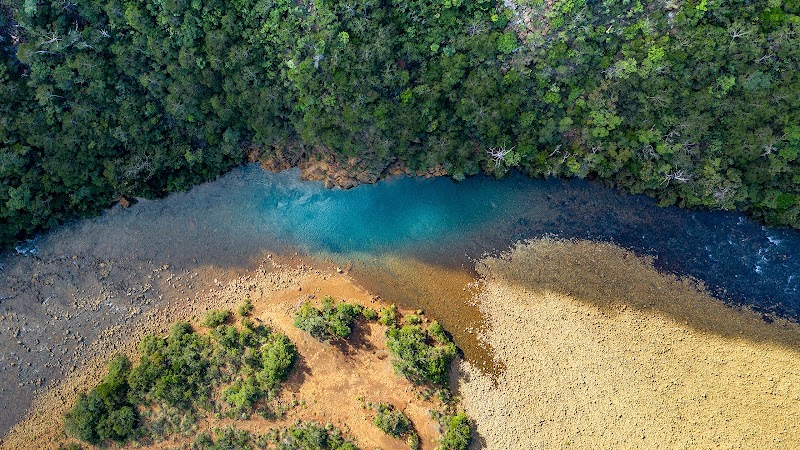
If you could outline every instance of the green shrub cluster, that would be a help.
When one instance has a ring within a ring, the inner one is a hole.
[[[293,450],[297,449],[320,450],[357,450],[357,447],[343,438],[341,432],[329,424],[324,427],[312,422],[298,422],[291,426],[283,433],[277,447],[278,450]]]
[[[238,308],[237,313],[242,317],[247,317],[253,312],[254,307],[248,295]]]
[[[253,410],[256,403],[263,398],[272,399],[277,392],[281,382],[286,380],[295,361],[297,356],[296,346],[283,334],[269,334],[265,336],[256,336],[257,340],[255,344],[250,346],[243,345],[241,355],[241,365],[237,371],[233,384],[222,391],[222,398],[232,407],[234,414],[246,414]]]
[[[127,357],[118,354],[109,362],[108,367],[109,372],[99,385],[87,393],[80,395],[72,408],[65,417],[64,426],[66,431],[77,438],[90,443],[96,444],[106,440],[123,441],[127,439],[133,431],[137,424],[137,416],[134,404],[129,399],[129,392],[128,379],[131,372],[131,363]]]
[[[373,419],[373,423],[386,434],[395,437],[400,437],[413,430],[413,424],[402,412],[396,409],[391,404],[381,403],[375,406],[377,413]]]
[[[387,337],[386,344],[389,351],[393,356],[393,366],[402,374],[414,382],[428,382],[441,386],[446,386],[448,382],[450,363],[455,356],[457,351],[454,343],[448,338],[439,324],[435,320],[427,330],[418,325],[405,325],[400,328],[390,327],[387,331]]]
[[[209,328],[214,328],[226,322],[230,319],[232,315],[230,310],[210,310],[205,316],[202,323],[205,326]]]
[[[407,416],[389,404],[384,403],[380,403],[375,406],[376,414],[373,419],[373,423],[386,434],[397,438],[401,438],[405,437],[408,444],[414,450],[418,449],[419,443],[419,438],[413,427],[413,424]]]
[[[296,313],[294,321],[295,326],[307,332],[319,341],[328,341],[335,338],[345,339],[350,335],[353,326],[359,315],[366,318],[363,314],[364,308],[359,305],[341,302],[337,305],[331,296],[324,296],[321,310],[316,308],[309,302],[303,303]],[[371,312],[366,314],[371,316]]]
[[[341,432],[329,424],[324,427],[312,422],[297,422],[283,430],[272,430],[264,435],[260,435],[228,426],[224,428],[214,430],[214,434],[205,432],[197,435],[192,445],[192,450],[246,450],[255,449],[300,450],[357,450],[356,446],[343,438]]]
[[[179,411],[190,412],[197,408],[213,409],[215,403],[215,390],[220,384],[231,383],[220,395],[234,414],[245,415],[251,412],[259,400],[274,397],[283,381],[287,378],[297,356],[296,348],[285,335],[271,332],[264,327],[245,327],[240,330],[233,326],[219,324],[207,337],[196,333],[187,322],[178,322],[172,326],[168,337],[146,336],[139,345],[140,360],[134,367],[125,356],[114,356],[109,365],[109,373],[99,385],[79,398],[65,417],[65,428],[68,433],[84,441],[96,444],[106,440],[123,441],[134,437],[141,423],[136,412],[157,404],[162,412],[176,408],[176,417],[180,417]],[[176,428],[170,424],[150,423],[148,429],[156,436]]]
[[[464,412],[460,412],[451,416],[444,415],[439,419],[444,429],[444,433],[436,450],[467,450],[471,442],[471,425],[468,417]]]
[[[382,307],[379,312],[380,317],[379,319],[379,323],[386,326],[393,326],[397,324],[397,318],[398,314],[396,305],[393,304],[386,307]]]

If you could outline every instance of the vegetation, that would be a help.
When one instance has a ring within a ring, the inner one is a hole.
[[[6,246],[70,218],[95,214],[121,196],[157,196],[210,180],[243,161],[248,149],[259,148],[265,157],[280,156],[290,163],[312,156],[346,162],[351,156],[360,170],[378,174],[397,160],[413,171],[440,166],[457,179],[483,171],[500,175],[513,166],[532,176],[597,177],[625,190],[655,196],[664,204],[746,210],[770,223],[800,226],[800,46],[796,45],[800,22],[800,3],[796,0],[726,0],[678,2],[587,0],[516,1],[516,13],[497,0],[439,0],[294,2],[289,0],[185,1],[143,3],[103,0],[77,2],[11,0],[0,7],[0,244]]]
[[[393,326],[397,324],[397,318],[398,314],[397,310],[396,305],[393,304],[387,307],[382,307],[379,312],[380,317],[379,319],[379,323],[386,326]]]
[[[227,427],[215,430],[214,434],[206,433],[199,433],[191,448],[199,450],[242,450],[274,448],[282,450],[357,450],[355,446],[343,438],[340,431],[329,424],[324,427],[312,422],[297,422],[281,432],[276,430],[264,435],[253,434],[245,430],[238,430],[232,427]]]
[[[419,444],[419,439],[414,430],[412,422],[407,418],[403,412],[396,409],[391,404],[381,403],[375,406],[377,413],[373,419],[373,423],[386,434],[398,438],[406,437],[407,441],[412,449],[416,449]],[[412,445],[415,441],[417,445]]]
[[[145,431],[156,437],[181,429],[189,429],[196,420],[191,413],[199,408],[227,412],[231,415],[246,416],[263,400],[268,401],[275,397],[282,381],[287,378],[296,358],[297,350],[285,335],[274,333],[263,327],[237,329],[233,326],[219,324],[208,337],[196,333],[188,323],[180,322],[173,325],[167,337],[147,336],[139,345],[140,359],[135,367],[125,356],[115,356],[109,364],[109,373],[98,386],[81,395],[65,417],[65,431],[83,441],[97,444],[107,440],[122,441],[142,436]],[[216,390],[223,384],[229,384],[221,393],[222,404],[216,403]],[[140,420],[136,411],[146,411],[148,420]],[[148,410],[155,405],[160,413],[153,416]]]
[[[296,423],[287,429],[277,447],[280,450],[308,449],[309,450],[357,450],[357,447],[344,439],[339,431],[329,424],[324,427],[318,425],[312,422]]]
[[[331,296],[324,296],[322,303],[322,310],[318,309],[312,306],[310,302],[303,303],[296,313],[294,321],[295,326],[307,332],[319,341],[328,341],[332,339],[347,339],[358,316],[362,314],[364,310],[360,305],[342,302],[337,305]]]
[[[242,304],[238,307],[237,311],[240,317],[248,317],[253,312],[254,307],[249,297],[246,297]]]
[[[464,450],[468,449],[471,442],[471,426],[467,416],[464,412],[460,412],[451,416],[446,415],[439,418],[444,429],[444,433],[436,450]]]
[[[400,328],[390,327],[387,331],[387,347],[393,358],[393,364],[396,370],[412,381],[417,383],[428,382],[441,386],[447,386],[450,366],[450,362],[456,355],[456,348],[453,342],[448,338],[439,324],[435,320],[427,330],[423,329],[420,325],[405,325]]]
[[[230,319],[232,314],[229,310],[212,310],[207,313],[203,321],[203,325],[210,328],[214,328],[226,322]]]
[[[137,425],[137,417],[134,405],[128,398],[129,390],[128,379],[131,369],[131,361],[123,355],[117,355],[108,364],[108,374],[101,383],[87,394],[80,394],[73,408],[66,415],[64,425],[66,431],[77,438],[90,443],[96,444],[106,440],[123,441],[127,439]]]

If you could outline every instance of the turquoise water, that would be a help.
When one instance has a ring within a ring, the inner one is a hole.
[[[792,229],[763,227],[736,213],[696,211],[657,207],[651,198],[621,195],[594,182],[579,180],[535,180],[516,174],[500,180],[479,176],[458,183],[446,178],[419,178],[399,177],[345,191],[325,189],[320,182],[300,181],[297,170],[274,174],[252,165],[239,168],[217,181],[161,200],[145,201],[126,210],[116,210],[99,219],[80,224],[73,233],[98,235],[95,249],[86,249],[86,239],[74,239],[83,242],[80,251],[91,251],[111,257],[128,255],[134,248],[138,258],[157,261],[168,255],[171,261],[187,260],[187,265],[235,266],[261,257],[265,251],[292,251],[344,261],[377,259],[383,256],[408,257],[440,266],[470,270],[473,260],[484,254],[505,250],[517,240],[548,235],[610,241],[641,254],[657,256],[655,266],[679,275],[690,275],[705,282],[717,295],[733,304],[749,306],[758,311],[796,319],[800,318],[800,232]],[[60,235],[58,247],[68,246],[72,238]],[[98,237],[113,232],[110,238]]]
[[[254,247],[283,244],[309,253],[367,257],[394,254],[454,267],[469,266],[469,259],[506,248],[518,240],[546,235],[609,241],[638,252],[656,256],[657,267],[681,275],[690,275],[704,281],[715,293],[732,303],[795,319],[800,315],[800,231],[764,227],[734,213],[683,210],[657,207],[649,197],[621,195],[596,183],[578,180],[533,180],[517,174],[501,180],[479,176],[457,183],[445,178],[396,178],[347,190],[327,190],[319,183],[300,181],[296,172],[269,173],[251,165],[232,175],[244,189],[227,198],[234,206],[228,225],[230,235],[248,235]]]

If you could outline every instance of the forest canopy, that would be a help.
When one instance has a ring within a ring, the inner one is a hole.
[[[482,171],[501,175],[512,166],[531,176],[594,177],[627,191],[655,196],[663,204],[745,210],[768,223],[800,227],[800,8],[800,0],[699,0],[658,2],[626,0],[516,0],[512,1],[416,0],[14,0],[0,4],[0,246],[5,246],[71,218],[95,214],[121,196],[160,196],[214,178],[244,161],[248,148],[259,148],[266,157],[289,146],[360,164],[377,172],[398,161],[415,172],[440,165],[456,180]]]

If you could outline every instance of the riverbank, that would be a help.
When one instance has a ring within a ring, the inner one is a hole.
[[[363,407],[364,402],[383,402],[391,404],[403,411],[413,422],[424,449],[433,449],[439,437],[438,423],[428,414],[431,409],[441,409],[442,405],[434,398],[425,400],[409,381],[394,372],[385,344],[384,327],[377,324],[361,324],[356,331],[356,336],[345,345],[320,343],[292,325],[294,310],[299,303],[309,299],[317,302],[325,295],[376,308],[382,305],[370,293],[356,285],[345,275],[334,272],[316,270],[304,265],[296,266],[275,264],[267,259],[257,270],[185,302],[178,302],[150,311],[136,330],[112,330],[96,342],[96,350],[111,347],[130,356],[135,354],[135,346],[144,335],[150,333],[164,334],[171,323],[180,320],[196,322],[210,309],[234,309],[248,296],[255,306],[252,317],[287,335],[297,346],[300,358],[282,393],[284,404],[291,405],[281,419],[269,421],[255,417],[245,421],[225,419],[204,419],[198,431],[229,425],[263,434],[271,429],[290,425],[297,420],[331,423],[351,438],[362,448],[403,448],[405,443],[382,433],[371,421],[372,411]],[[79,393],[96,384],[104,373],[105,357],[97,357],[53,388],[49,389],[35,400],[32,413],[4,438],[0,447],[9,449],[28,448],[53,448],[68,441],[62,430],[61,418]],[[190,436],[179,436],[169,441],[169,445],[178,447],[192,442],[194,433]],[[159,442],[151,448],[161,448],[166,442]]]
[[[461,389],[468,414],[476,420],[478,430],[488,449],[580,448],[800,448],[800,325],[783,321],[765,323],[758,314],[729,308],[689,281],[658,273],[647,260],[610,244],[544,239],[521,244],[501,256],[482,259],[477,268],[486,283],[476,300],[488,323],[483,337],[495,350],[495,357],[506,369],[495,381],[468,363],[463,363]]]

